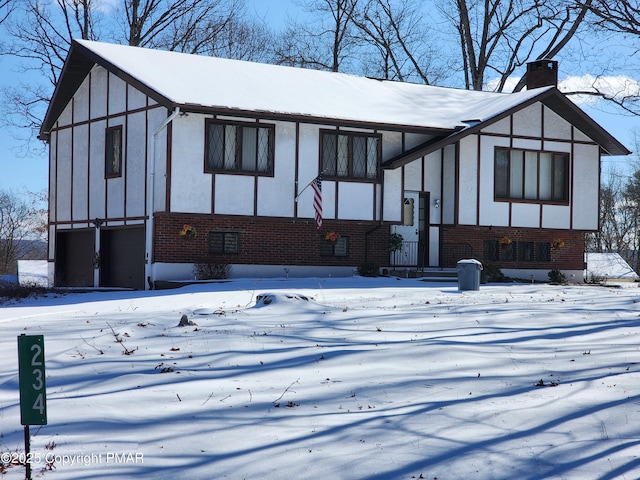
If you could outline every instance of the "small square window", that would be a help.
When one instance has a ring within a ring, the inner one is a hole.
[[[239,254],[239,234],[236,232],[209,232],[208,243],[208,254]]]
[[[486,261],[495,261],[499,260],[499,249],[498,242],[494,240],[483,240],[483,256]]]
[[[512,261],[516,259],[516,253],[518,242],[512,242],[507,245],[500,245],[500,260],[508,261]]]
[[[536,243],[536,260],[541,261],[547,262],[551,261],[551,248],[550,243]]]
[[[518,247],[519,259],[522,261],[534,261],[534,242],[518,242]]]
[[[118,177],[122,176],[122,126],[107,127],[105,137],[105,175],[107,178]]]
[[[330,242],[322,238],[320,248],[320,255],[325,256],[344,257],[348,256],[348,237],[340,236],[336,241]]]

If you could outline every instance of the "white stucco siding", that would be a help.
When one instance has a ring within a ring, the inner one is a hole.
[[[505,226],[509,225],[509,202],[496,202],[494,199],[494,160],[496,147],[509,147],[511,141],[507,138],[501,137],[482,136],[481,141],[480,154],[481,158],[480,177],[480,188],[479,225],[488,225]]]
[[[573,176],[572,203],[573,207],[573,229],[579,229],[596,230],[598,227],[598,203],[599,197],[597,194],[599,186],[599,147],[594,145],[575,144],[574,149]]]
[[[442,169],[441,160],[442,151],[437,151],[427,155],[424,159],[424,177],[423,179],[424,191],[430,193],[430,223],[441,223],[441,211],[440,204],[442,203],[441,180],[441,173]],[[439,200],[439,206],[437,209],[434,205],[435,200]]]
[[[513,117],[513,134],[516,135],[534,137],[540,137],[542,134],[542,105],[537,103],[518,111],[514,112]]]
[[[105,135],[106,121],[99,121],[90,124],[90,134],[91,142],[89,152],[89,208],[89,219],[106,218],[105,191],[106,186],[105,173]]]
[[[384,192],[382,220],[389,222],[400,222],[402,219],[402,201],[403,197],[402,172],[400,168],[392,170],[383,170],[382,174],[383,176]]]
[[[567,229],[571,222],[571,207],[562,205],[542,205],[542,228],[559,229]]]
[[[254,209],[254,202],[255,180],[254,176],[245,176],[217,174],[214,188],[215,214],[241,215],[252,216],[255,214]]]
[[[204,174],[204,141],[205,137],[204,130],[205,123],[204,116],[191,114],[183,117],[179,116],[174,119],[172,125],[172,139],[170,204],[172,212],[211,213],[211,198],[213,174]],[[253,190],[249,192],[253,201]],[[157,140],[156,147],[161,143]],[[216,182],[217,187],[222,182]]]
[[[428,135],[412,133],[406,133],[405,136],[405,149],[408,150],[418,146],[424,143],[433,138],[433,135]]]
[[[489,133],[505,135],[509,135],[511,131],[511,122],[510,117],[500,120],[482,129],[482,133]]]
[[[68,126],[72,124],[73,114],[73,102],[69,102],[65,107],[58,118],[57,121],[56,127],[64,127]]]
[[[167,153],[166,147],[167,143],[167,127],[160,130],[154,139],[153,134],[163,123],[167,118],[169,114],[165,108],[157,108],[148,111],[147,119],[149,136],[148,143],[147,188],[151,188],[148,184],[149,180],[153,182],[153,211],[156,212],[165,210],[167,179],[166,163]]]
[[[108,72],[103,67],[95,66],[91,72],[91,86],[90,93],[91,97],[90,106],[91,112],[90,114],[91,118],[100,118],[106,116],[107,112],[106,91],[107,93],[107,82]]]
[[[144,215],[145,209],[145,171],[146,141],[145,137],[146,117],[144,112],[128,115],[127,128],[127,149],[125,157],[127,159],[126,168],[126,215],[130,217]]]
[[[576,128],[573,129],[574,140],[584,142],[591,142],[592,140],[591,138],[586,135]]]
[[[127,96],[128,110],[130,111],[145,108],[147,104],[147,99],[146,95],[134,87],[128,84]]]
[[[475,134],[464,138],[460,141],[459,192],[459,212],[458,217],[460,225],[473,225],[477,224],[478,174],[478,138]]]
[[[382,133],[382,160],[383,162],[392,158],[402,153],[402,134],[399,132],[390,132],[386,131]]]
[[[124,112],[126,111],[126,93],[127,85],[123,80],[112,74],[110,74],[108,84],[108,113],[112,115]]]
[[[366,184],[345,182],[340,182],[338,196],[338,218],[342,220],[373,220],[373,212],[374,184],[370,183]]]
[[[74,123],[86,122],[89,118],[89,77],[87,77],[77,90],[74,96],[73,106],[74,110],[73,119]]]
[[[299,134],[298,157],[299,157],[297,185],[297,194],[299,194],[312,180],[316,178],[319,172],[319,144],[320,138],[319,131],[321,127],[316,125],[301,124],[299,127]],[[279,154],[278,146],[277,145],[276,158]],[[274,172],[279,175],[281,172]]]
[[[429,266],[439,266],[440,240],[440,227],[429,227]]]
[[[546,107],[544,107],[544,134],[545,138],[568,140],[571,140],[572,125],[569,123],[553,111]]]
[[[57,132],[57,155],[56,176],[57,180],[56,215],[56,221],[62,222],[71,220],[71,201],[72,171],[71,158],[72,152],[71,129],[64,129]]]
[[[404,189],[418,191],[422,190],[422,177],[423,179],[422,170],[423,165],[422,162],[422,156],[420,158],[409,163],[404,166]]]
[[[57,157],[56,159],[58,132],[53,132],[51,135],[49,145],[49,196],[48,200],[49,210],[49,219],[52,221],[56,221],[57,211],[57,190],[56,186],[57,178]],[[50,234],[49,239],[53,238]]]
[[[445,148],[443,152],[443,170],[442,181],[443,189],[441,207],[442,223],[454,223],[455,207],[455,202],[454,200],[457,193],[456,182],[456,149],[455,145],[450,145]]]
[[[275,154],[274,177],[258,177],[258,184],[257,215],[264,216],[292,217],[294,213],[294,198],[296,147],[296,128],[294,123],[288,122],[276,122],[275,127]]]
[[[512,203],[511,224],[512,227],[525,227],[536,228],[540,227],[540,213],[541,205],[536,203]]]
[[[120,218],[124,217],[124,190],[125,184],[123,176],[116,178],[111,178],[107,180],[106,191],[107,189],[107,211],[106,216],[109,218],[119,217]]]
[[[74,127],[73,132],[73,160],[72,203],[72,220],[86,220],[88,217],[88,186],[89,164],[88,159],[89,155],[87,139],[89,129],[87,124]]]

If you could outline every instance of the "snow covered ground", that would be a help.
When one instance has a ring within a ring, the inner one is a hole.
[[[358,278],[238,280],[196,285],[170,291],[78,293],[0,305],[0,450],[3,461],[16,457],[24,448],[18,396],[17,335],[45,335],[48,425],[31,427],[34,478],[54,479],[418,479],[638,479],[640,475],[640,291],[634,282],[620,287],[483,284],[479,291],[459,292],[455,283],[426,283],[413,279]],[[24,479],[24,466],[11,466],[1,479]],[[182,315],[198,325],[177,327]]]

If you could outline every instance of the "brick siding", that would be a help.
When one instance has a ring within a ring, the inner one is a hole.
[[[537,269],[580,270],[584,269],[585,232],[564,230],[516,228],[461,226],[446,226],[441,229],[443,267],[455,267],[456,262],[464,257],[475,258],[484,264],[488,263],[493,264],[499,268],[526,269]],[[528,261],[519,259],[518,242],[546,243],[550,245],[550,261],[541,261],[536,258]],[[498,247],[501,259],[497,260],[488,259],[484,258],[484,241],[498,241],[505,236],[509,237],[513,243],[510,247]],[[508,248],[515,248],[514,260],[503,259],[507,256],[503,250]],[[559,248],[554,243],[559,239],[565,244]]]
[[[251,218],[242,217],[159,213],[155,215],[154,226],[154,262],[179,263],[213,263],[275,265],[357,266],[365,262],[371,262],[380,266],[389,265],[389,226],[371,222],[325,221],[322,228],[318,231],[313,221],[255,217]],[[209,231],[218,232],[237,232],[239,236],[239,254],[208,254],[208,236]],[[320,247],[325,234],[330,231],[337,231],[342,236],[348,237],[348,252],[346,257],[320,256]],[[185,224],[196,228],[197,234],[194,238],[181,237],[180,232]],[[365,255],[365,243],[368,243],[368,254]]]

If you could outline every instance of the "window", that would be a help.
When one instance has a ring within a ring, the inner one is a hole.
[[[205,154],[205,171],[209,172],[216,171],[229,171],[268,174],[273,173],[274,143],[274,126],[264,125],[257,126],[239,123],[219,123],[212,121],[207,121],[206,125]]]
[[[534,261],[534,242],[518,242],[518,247],[519,259],[522,261]]]
[[[377,178],[380,153],[380,135],[345,133],[339,133],[324,131],[321,134],[321,147],[322,171],[325,176],[360,179],[368,179],[372,180]]]
[[[105,177],[109,178],[116,177],[120,177],[122,174],[122,126],[107,127],[105,136]]]
[[[209,232],[208,241],[208,254],[239,254],[239,234],[236,232]]]
[[[551,248],[550,243],[536,243],[536,259],[539,261],[543,261],[547,262],[551,261]]]
[[[483,256],[485,260],[491,261],[495,261],[499,260],[499,245],[498,241],[492,240],[483,240]]]
[[[348,237],[342,236],[339,236],[335,242],[328,242],[322,237],[321,245],[320,250],[320,255],[325,256],[346,257],[348,253]]]
[[[516,200],[567,203],[569,198],[568,187],[569,156],[565,153],[541,152],[501,148],[497,148],[495,152],[495,198],[499,200]]]

